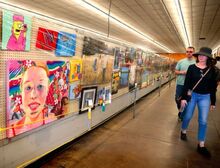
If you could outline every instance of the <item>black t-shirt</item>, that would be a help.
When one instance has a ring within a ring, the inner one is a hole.
[[[215,105],[216,99],[216,86],[217,88],[216,76],[214,68],[210,68],[209,72],[206,74],[197,86],[193,91],[194,92],[200,94],[210,94],[211,101],[211,105]],[[182,98],[183,99],[187,100],[187,92],[190,88],[191,91],[192,89],[195,85],[206,72],[209,68],[210,67],[207,67],[203,69],[201,69],[194,64],[192,65],[190,65],[187,71],[185,80],[183,93]]]

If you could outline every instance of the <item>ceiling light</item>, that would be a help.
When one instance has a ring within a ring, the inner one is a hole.
[[[166,51],[172,53],[173,51],[164,45],[155,40],[149,36],[140,31],[136,29],[130,25],[128,24],[120,18],[119,18],[116,16],[109,15],[109,14],[96,5],[96,6],[93,4],[85,0],[78,0],[77,3],[78,3],[86,8],[91,9],[91,7],[95,9],[95,11],[98,15],[101,11],[103,16],[103,14],[104,14],[109,17],[114,24],[119,26],[123,28],[124,29],[128,30],[133,33],[139,36],[139,37],[144,39],[149,42]]]
[[[183,40],[185,44],[185,47],[191,46],[191,43],[189,39],[189,36],[187,31],[186,26],[183,15],[181,7],[180,2],[179,0],[173,0],[175,1],[175,5],[178,13],[180,23],[182,28],[182,32],[184,32],[183,35]]]
[[[12,5],[14,4],[7,3],[1,0],[0,1],[1,6],[0,9],[5,9],[20,13],[26,14],[28,15],[37,17],[37,18],[52,22],[65,27],[68,28],[78,30],[82,30],[86,33],[91,33],[96,36],[98,36],[101,38],[111,40],[111,42],[116,42],[114,43],[124,46],[122,45],[126,45],[132,47],[140,48],[144,51],[147,52],[151,52],[155,53],[155,51],[151,50],[148,48],[143,46],[139,46],[133,43],[130,43],[121,39],[113,37],[107,37],[105,33],[99,32],[95,30],[76,25],[67,21],[58,19],[54,17],[49,16],[46,14],[35,12],[32,10],[25,9],[18,6]]]

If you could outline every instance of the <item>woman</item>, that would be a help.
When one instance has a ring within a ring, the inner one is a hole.
[[[198,142],[197,151],[202,155],[207,157],[211,157],[210,153],[205,146],[205,140],[207,128],[207,121],[209,110],[213,110],[215,107],[215,94],[216,90],[215,71],[212,65],[212,50],[207,47],[202,47],[199,52],[193,54],[196,58],[196,64],[190,65],[187,71],[181,103],[182,108],[186,107],[186,113],[183,119],[182,125],[181,136],[181,140],[187,140],[186,131],[188,127],[190,121],[193,115],[196,104],[198,107],[198,120],[199,124],[198,137]],[[202,78],[200,77],[204,77],[202,79],[192,92],[190,97],[189,90],[192,90],[195,85]]]

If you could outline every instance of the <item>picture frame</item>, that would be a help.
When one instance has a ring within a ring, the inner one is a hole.
[[[79,114],[83,113],[87,111],[88,111],[89,107],[88,102],[92,100],[92,105],[91,109],[95,109],[95,106],[97,94],[97,86],[90,86],[92,87],[88,87],[82,88],[81,95],[80,103],[80,107]]]

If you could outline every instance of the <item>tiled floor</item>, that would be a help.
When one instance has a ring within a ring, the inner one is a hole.
[[[128,109],[119,115],[80,139],[72,146],[67,150],[63,152],[43,166],[43,168],[220,168],[220,90],[217,94],[217,108],[214,112],[210,112],[209,117],[207,140],[207,146],[210,150],[212,154],[212,159],[207,159],[199,155],[196,151],[197,139],[196,141],[198,125],[197,120],[197,116],[196,114],[191,122],[188,133],[188,141],[184,142],[179,139],[180,127],[181,123],[177,119],[177,112],[174,100],[175,83],[173,82],[171,87],[165,86],[162,89],[160,98],[157,91],[141,99],[136,106],[136,118],[132,119],[132,113],[131,109]]]

